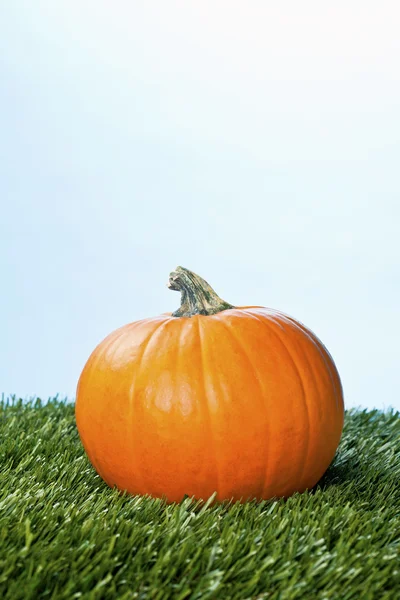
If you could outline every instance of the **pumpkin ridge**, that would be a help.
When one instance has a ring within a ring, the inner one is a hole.
[[[305,409],[307,427],[306,428],[306,433],[304,436],[306,441],[304,447],[303,454],[303,458],[300,464],[299,488],[301,489],[301,480],[306,469],[305,468],[308,460],[310,429],[310,422],[309,407],[308,405],[304,382],[295,360],[294,359],[286,344],[282,339],[279,333],[273,328],[269,327],[270,322],[277,324],[273,316],[274,315],[269,315],[267,320],[262,320],[261,318],[257,317],[260,322],[265,324],[270,332],[272,332],[279,341],[281,345],[284,349],[293,367],[299,381]]]
[[[205,412],[209,430],[212,447],[212,454],[214,457],[214,461],[216,481],[216,498],[218,499],[220,492],[220,482],[219,467],[217,455],[216,451],[215,438],[212,421],[210,408],[208,400],[207,387],[205,379],[204,361],[203,354],[203,332],[202,328],[201,319],[197,317],[198,325],[199,342],[200,358],[200,366],[202,379],[203,383]]]
[[[317,341],[312,338],[309,334],[307,328],[304,326],[299,327],[296,322],[296,321],[289,318],[285,314],[281,313],[280,316],[283,320],[293,326],[299,332],[305,335],[306,338],[312,343],[314,348],[316,348],[320,357],[326,368],[333,389],[335,390],[335,387],[333,378],[326,360]],[[316,376],[315,369],[313,361],[310,361],[308,354],[305,350],[303,354],[313,380],[314,385],[318,393],[318,397],[321,398],[319,378]],[[321,406],[319,402],[317,403],[319,419],[321,422]],[[335,399],[337,402],[336,396],[335,392]]]
[[[88,387],[96,371],[99,364],[104,358],[106,354],[110,349],[126,332],[124,328],[120,328],[110,334],[108,341],[103,348],[104,341],[96,347],[86,365],[86,369],[81,374],[77,388],[77,399],[79,396],[79,390],[84,374],[88,373],[85,382],[85,387]],[[91,456],[91,461],[101,477],[103,478],[103,470],[99,465],[96,448],[95,446]],[[77,403],[76,416],[76,421],[80,420],[80,415],[79,406],[81,405]],[[83,433],[82,427],[79,433],[84,446],[85,448],[84,439],[86,436]],[[93,362],[89,362],[91,358]]]
[[[148,349],[149,346],[152,339],[155,334],[159,334],[160,330],[169,323],[171,319],[166,317],[165,317],[154,329],[145,340],[143,344],[144,346],[141,353],[139,361],[139,372],[140,370],[142,361],[145,354]]]
[[[253,373],[261,394],[263,408],[268,414],[265,398],[265,388],[260,379],[258,371],[249,356],[246,346],[238,337],[231,322],[227,322],[226,319],[221,318],[220,320],[224,325],[229,334],[236,342],[239,346],[249,365],[250,369]],[[269,449],[269,432],[268,417],[266,420],[267,425],[266,434],[266,447],[264,463],[264,478],[261,485],[261,497],[263,497],[265,488],[268,481],[267,475],[268,471]],[[248,315],[254,316],[244,310],[240,310]]]
[[[303,476],[306,471],[306,467],[308,460],[308,456],[310,448],[310,411],[306,392],[303,378],[298,366],[285,342],[282,339],[279,333],[275,332],[275,333],[280,340],[288,355],[293,365],[299,379],[301,387],[304,407],[305,407],[305,412],[307,424],[307,434],[304,436],[306,441],[304,453],[304,457],[300,464],[299,487],[301,490],[301,483]],[[275,323],[275,319],[273,316],[269,319]]]
[[[148,335],[143,342],[143,348],[141,348],[140,357],[134,364],[132,382],[129,388],[128,397],[128,411],[127,426],[131,432],[130,437],[128,433],[128,439],[130,439],[130,445],[133,459],[134,471],[138,476],[139,482],[143,485],[145,482],[145,478],[138,459],[138,454],[135,450],[135,435],[131,435],[135,431],[134,424],[134,419],[136,399],[135,394],[135,386],[139,371],[140,373],[141,364],[145,352],[154,334],[160,330],[162,325],[169,321],[162,320]]]
[[[334,390],[336,404],[336,408],[339,408],[339,402],[342,396],[342,388],[340,378],[331,355],[327,348],[317,336],[303,324],[295,321],[296,320],[286,314],[285,317],[309,338],[317,348],[326,367]]]

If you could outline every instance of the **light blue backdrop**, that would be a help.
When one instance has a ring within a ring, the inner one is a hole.
[[[332,352],[342,378],[347,406],[400,407],[399,363],[400,257],[400,65],[399,3],[355,1],[319,2],[151,1],[5,0],[0,7],[0,175],[1,213],[0,236],[1,298],[0,391],[25,396],[73,395],[80,372],[93,347],[112,330],[128,322],[175,309],[180,297],[165,287],[169,272],[180,263],[208,279],[220,295],[234,304],[260,304],[283,310],[312,328]]]

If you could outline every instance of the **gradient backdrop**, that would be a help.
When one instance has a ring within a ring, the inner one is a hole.
[[[347,406],[400,407],[399,345],[400,331],[400,6],[397,1],[241,1],[3,0],[0,7],[0,282],[0,391],[24,396],[68,395],[72,400],[80,372],[93,347],[112,330],[128,322],[175,309],[180,296],[165,287],[169,274],[179,263],[203,275],[222,297],[234,304],[260,304],[283,310],[312,328],[332,353],[342,378]]]

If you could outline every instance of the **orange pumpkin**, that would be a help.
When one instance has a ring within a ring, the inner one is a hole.
[[[205,281],[187,269],[178,267],[170,276],[169,288],[181,291],[181,306],[176,312],[134,322],[115,331],[99,344],[86,363],[78,383],[76,406],[77,427],[84,447],[93,466],[108,485],[136,494],[148,494],[154,497],[165,497],[167,501],[179,501],[186,495],[206,499],[216,491],[216,500],[265,499],[290,495],[310,488],[316,484],[332,461],[341,436],[344,414],[342,387],[334,362],[325,347],[309,329],[283,313],[268,308],[249,306],[236,308],[222,300]]]

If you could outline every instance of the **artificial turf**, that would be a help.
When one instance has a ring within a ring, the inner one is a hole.
[[[350,410],[346,412],[344,433],[335,460],[321,481],[312,491],[286,499],[238,504],[201,505],[188,498],[177,505],[167,505],[161,500],[123,495],[107,487],[90,465],[82,448],[75,425],[74,404],[54,399],[44,404],[38,399],[27,403],[14,398],[0,401],[0,597],[13,600],[49,598],[181,600],[185,599],[252,600],[332,599],[337,600],[398,600],[400,596],[400,414],[393,411]]]

